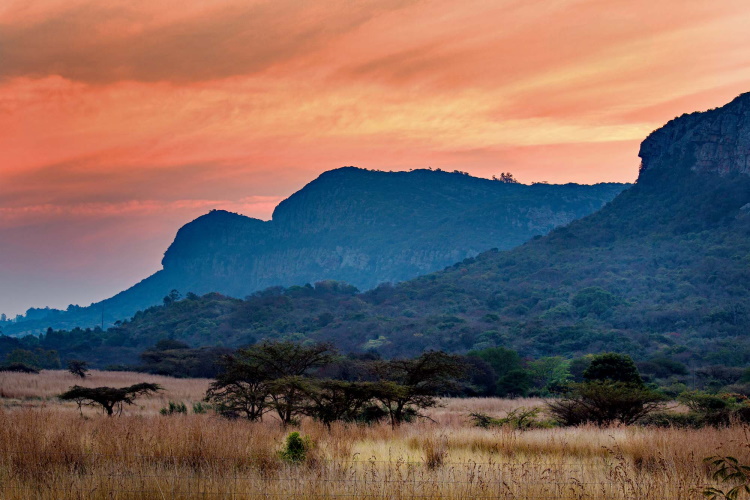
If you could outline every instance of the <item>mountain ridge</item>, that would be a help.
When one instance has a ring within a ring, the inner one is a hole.
[[[613,183],[552,185],[507,183],[473,177],[461,172],[419,169],[408,172],[386,172],[346,167],[325,172],[278,205],[270,222],[220,210],[210,212],[181,227],[162,259],[163,268],[132,287],[87,308],[75,308],[69,312],[52,312],[45,318],[5,325],[7,333],[40,332],[48,327],[65,328],[99,325],[103,314],[108,325],[158,303],[173,289],[201,294],[217,291],[230,296],[241,297],[270,286],[291,286],[329,279],[347,281],[362,289],[369,289],[382,282],[398,282],[444,267],[493,247],[506,249],[598,209],[628,185]]]
[[[360,294],[352,286],[329,280],[312,285],[267,288],[240,301],[214,292],[147,309],[109,331],[55,332],[39,339],[45,349],[59,349],[65,356],[88,356],[97,363],[106,363],[112,348],[122,360],[167,337],[195,346],[238,346],[264,339],[284,339],[302,342],[333,341],[342,351],[376,351],[386,357],[411,355],[431,349],[459,352],[495,347],[512,348],[525,357],[572,356],[607,351],[626,353],[638,360],[669,359],[694,368],[715,366],[744,367],[750,362],[750,177],[742,168],[724,169],[725,151],[716,147],[707,155],[698,146],[706,136],[715,144],[744,144],[750,137],[750,128],[743,126],[750,114],[736,104],[728,105],[727,113],[742,118],[718,136],[711,132],[724,120],[721,107],[704,115],[685,115],[649,137],[638,181],[598,211],[507,251],[490,250],[454,263],[444,269],[393,285],[385,284]],[[698,167],[700,161],[711,161],[715,168]],[[668,136],[673,140],[652,139]]]

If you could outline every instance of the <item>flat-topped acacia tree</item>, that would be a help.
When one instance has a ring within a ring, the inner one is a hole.
[[[113,416],[116,410],[120,415],[124,404],[132,405],[137,397],[151,395],[163,389],[157,384],[143,382],[128,387],[120,388],[103,387],[89,388],[78,386],[74,386],[64,393],[58,396],[60,400],[69,401],[75,401],[78,405],[79,411],[84,405],[88,406],[99,407],[109,416]]]

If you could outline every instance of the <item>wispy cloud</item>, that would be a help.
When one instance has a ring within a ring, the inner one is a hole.
[[[429,166],[464,170],[483,177],[510,170],[522,180],[562,182],[633,181],[638,172],[637,144],[649,131],[682,112],[718,106],[750,87],[750,8],[745,0],[706,2],[702,0],[546,0],[538,3],[519,0],[378,0],[317,2],[297,0],[218,0],[210,2],[175,0],[7,0],[0,3],[0,224],[0,265],[12,261],[18,280],[26,276],[42,242],[38,229],[77,250],[64,259],[50,252],[48,275],[75,268],[80,252],[88,252],[87,262],[100,262],[104,276],[112,267],[103,264],[123,258],[122,248],[137,240],[146,253],[128,252],[145,269],[157,260],[171,233],[200,212],[218,207],[267,218],[274,203],[328,169],[350,164],[387,170]]]

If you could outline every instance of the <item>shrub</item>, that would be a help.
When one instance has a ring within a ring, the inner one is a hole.
[[[187,408],[185,404],[180,402],[177,403],[169,400],[168,407],[160,409],[160,413],[163,415],[183,414],[187,414]]]
[[[689,391],[681,394],[678,399],[682,403],[686,405],[705,425],[711,425],[715,426],[728,425],[734,420],[745,422],[750,422],[750,401],[747,397],[740,394],[729,393],[713,394],[700,391]]]
[[[302,437],[297,431],[291,433],[287,436],[284,449],[279,452],[280,459],[292,464],[297,464],[304,462],[310,449],[312,448],[312,443],[308,436]]]
[[[633,360],[628,356],[615,353],[605,353],[593,357],[589,366],[583,373],[583,378],[587,381],[606,381],[619,382],[641,386],[643,385],[643,381]]]
[[[203,402],[196,402],[192,404],[193,413],[196,414],[204,414],[208,412],[211,408],[211,405],[202,403]]]
[[[692,412],[686,413],[678,413],[665,411],[655,412],[645,416],[638,422],[640,425],[647,426],[665,428],[701,428],[704,424],[703,419],[698,415]]]
[[[524,430],[526,429],[548,427],[549,424],[537,420],[542,408],[530,408],[520,407],[509,412],[505,418],[494,418],[482,413],[476,412],[470,414],[470,417],[473,421],[475,426],[486,428],[507,426],[513,429]]]
[[[11,363],[4,365],[0,366],[0,371],[11,372],[38,374],[40,371],[36,368],[28,365],[24,363]]]
[[[552,401],[547,404],[548,409],[558,422],[564,425],[577,425],[590,422],[599,425],[608,425],[615,422],[629,425],[662,407],[665,399],[663,395],[641,386],[619,382],[603,381],[593,381],[580,384],[574,384],[566,395],[561,399]]]

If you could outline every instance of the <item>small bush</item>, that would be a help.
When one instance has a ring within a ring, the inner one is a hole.
[[[700,391],[689,391],[681,394],[678,399],[703,421],[705,425],[722,426],[728,425],[735,421],[746,422],[750,422],[750,399],[741,394],[729,393],[712,394]]]
[[[522,430],[534,428],[543,428],[552,426],[547,422],[537,420],[542,408],[530,408],[520,407],[509,412],[505,418],[494,418],[482,413],[475,412],[470,414],[470,417],[473,421],[475,426],[486,428],[507,426],[513,429]]]
[[[168,407],[160,409],[160,413],[163,415],[183,414],[187,414],[187,408],[185,404],[180,402],[177,403],[169,400]]]
[[[204,414],[206,413],[212,408],[211,405],[200,402],[196,402],[192,404],[193,413],[196,414]]]
[[[280,458],[286,462],[293,464],[298,464],[304,462],[308,453],[312,447],[312,443],[309,437],[302,437],[299,432],[292,432],[287,436],[284,449],[279,452]]]
[[[638,425],[665,428],[700,428],[704,426],[705,422],[700,416],[693,412],[687,413],[677,413],[666,411],[661,412],[655,412],[642,418],[638,423]]]

